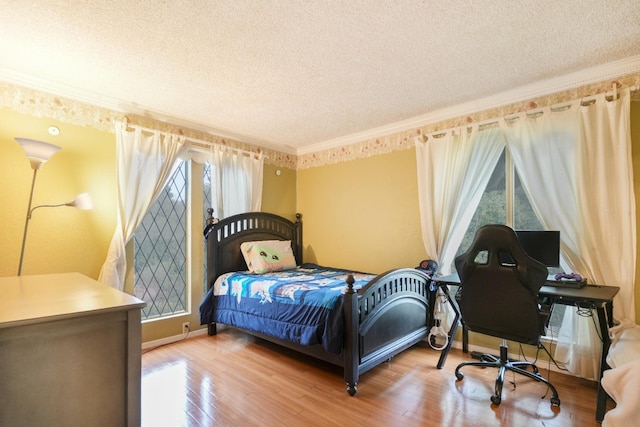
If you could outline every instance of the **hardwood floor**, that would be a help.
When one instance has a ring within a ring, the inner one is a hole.
[[[215,337],[202,335],[146,352],[142,357],[142,425],[146,427],[181,426],[491,426],[599,426],[595,419],[596,383],[551,371],[550,378],[560,395],[561,407],[551,407],[546,385],[520,376],[515,377],[517,389],[512,386],[513,374],[506,374],[501,406],[493,406],[490,401],[497,370],[466,367],[464,380],[457,382],[454,375],[456,365],[470,357],[459,350],[452,350],[443,369],[437,370],[436,365],[440,353],[425,345],[419,344],[361,376],[357,394],[352,397],[347,394],[341,369],[292,352],[232,329],[224,329]],[[539,366],[543,374],[549,377],[546,367]]]

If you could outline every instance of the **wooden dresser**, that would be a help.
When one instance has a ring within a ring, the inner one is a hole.
[[[79,273],[67,273],[14,277],[0,277],[0,426],[140,426],[141,362],[141,333],[140,310],[146,304],[137,298],[104,285]]]

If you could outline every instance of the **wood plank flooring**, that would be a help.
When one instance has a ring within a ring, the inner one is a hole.
[[[466,367],[464,381],[455,381],[454,370],[457,364],[470,358],[459,350],[452,350],[443,369],[437,370],[436,365],[440,353],[425,345],[419,344],[361,376],[357,394],[352,397],[347,394],[341,368],[320,362],[228,328],[211,337],[202,335],[145,352],[142,357],[142,425],[146,427],[211,426],[530,426],[586,427],[600,425],[595,421],[596,383],[540,368],[557,389],[561,400],[560,408],[551,407],[547,386],[520,376],[515,377],[516,387],[512,386],[513,374],[506,375],[501,405],[495,407],[490,401],[497,370]]]

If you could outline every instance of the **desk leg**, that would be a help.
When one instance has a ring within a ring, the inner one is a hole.
[[[442,369],[452,345],[457,330],[460,317],[459,313],[456,312],[454,319],[449,331],[448,336],[448,342],[446,346],[442,352],[437,365],[437,369]]]
[[[606,411],[606,404],[609,396],[603,388],[601,382],[604,371],[609,368],[609,367],[606,361],[610,345],[610,341],[608,333],[608,326],[607,317],[605,313],[605,308],[599,305],[596,309],[600,329],[602,336],[602,351],[600,369],[600,377],[598,383],[596,415],[596,422],[602,422]],[[612,312],[612,304],[607,303],[606,306],[607,312]]]
[[[605,304],[606,316],[607,323],[606,321],[607,326],[610,328],[614,326],[613,317],[613,305],[612,301]]]
[[[451,325],[450,329],[448,333],[448,342],[442,352],[436,367],[441,370],[443,367],[454,340],[456,334],[460,319],[460,313],[458,308],[455,303],[452,299],[450,295],[448,286],[444,284],[439,285],[446,295],[451,307],[455,314],[454,319]]]

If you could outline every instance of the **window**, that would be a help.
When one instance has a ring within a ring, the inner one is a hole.
[[[187,204],[188,162],[183,162],[176,170],[134,234],[134,295],[148,303],[142,311],[142,319],[147,320],[165,317],[189,311],[186,263],[187,245]]]
[[[457,254],[462,254],[470,245],[478,228],[484,225],[493,223],[509,225],[514,229],[523,230],[543,230],[543,226],[536,216],[523,188],[514,166],[510,159],[506,149],[502,154],[495,168],[478,207],[466,232]],[[546,330],[547,338],[555,338],[560,327],[566,306],[555,304],[553,308]]]
[[[202,232],[208,215],[207,209],[215,206],[216,199],[211,184],[211,177],[216,168],[205,161],[200,171],[200,163],[189,161],[180,164],[134,234],[133,242],[134,258],[134,295],[148,303],[142,312],[142,320],[154,320],[184,314],[191,314],[192,310],[193,293],[198,301],[207,287],[206,242],[202,240]],[[227,184],[220,189],[228,198],[225,203],[233,208],[247,210],[246,204],[249,182],[240,162],[222,165],[227,176]],[[188,262],[187,255],[192,259],[193,251],[202,251],[204,265],[192,265]],[[197,284],[191,288],[192,281],[198,281],[203,273],[202,288]],[[187,194],[197,194],[202,191],[202,199],[195,196],[191,201]],[[192,229],[200,231],[194,237],[190,234]],[[214,216],[220,217],[220,212],[214,211]],[[201,217],[203,227],[197,226]],[[191,178],[193,172],[199,175]],[[198,206],[192,206],[197,199]]]
[[[458,250],[458,254],[463,253],[470,245],[479,227],[488,224],[503,224],[508,225],[515,229],[530,230],[542,230],[543,228],[536,216],[526,195],[514,167],[505,149],[502,154],[495,168],[479,204]]]
[[[211,166],[207,161],[203,166],[203,183],[204,193],[203,198],[204,202],[203,217],[203,230],[206,225],[208,214],[207,209],[212,206],[211,177]],[[204,263],[203,270],[204,273],[203,278],[203,287],[205,294],[207,291],[207,286],[208,288],[207,279],[207,242],[205,238],[203,245],[203,259]],[[216,216],[216,212],[214,212],[214,217]]]

